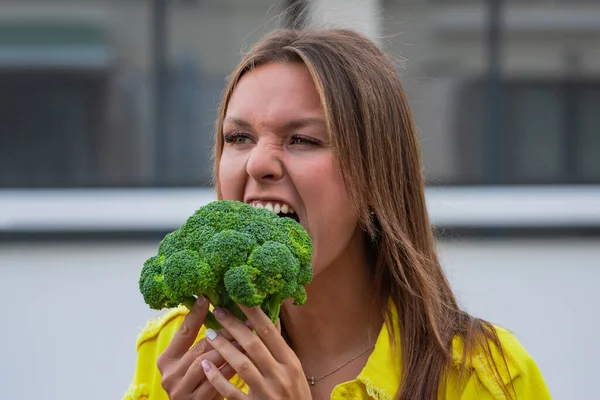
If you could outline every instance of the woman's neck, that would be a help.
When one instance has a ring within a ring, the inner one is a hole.
[[[349,360],[354,356],[374,345],[383,323],[381,308],[370,271],[372,271],[364,244],[364,238],[361,231],[349,244],[347,251],[333,263],[319,273],[307,287],[307,301],[305,305],[297,307],[287,302],[285,306],[285,328],[294,350],[302,363],[306,371],[316,375],[326,371],[331,365],[339,365]]]

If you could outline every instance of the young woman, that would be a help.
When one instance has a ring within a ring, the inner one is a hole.
[[[281,322],[275,327],[259,308],[242,308],[256,332],[226,312],[214,312],[225,329],[219,333],[201,327],[209,305],[202,297],[191,312],[179,308],[150,323],[138,339],[138,365],[127,399],[343,399],[550,399],[548,392],[535,363],[510,332],[467,314],[458,305],[439,262],[425,204],[424,185],[415,126],[401,83],[393,65],[371,41],[354,32],[346,30],[277,30],[262,40],[247,54],[232,75],[223,97],[216,129],[215,182],[219,198],[243,201],[254,205],[277,204],[292,207],[313,240],[313,282],[307,287],[308,301],[304,306],[284,305]]]

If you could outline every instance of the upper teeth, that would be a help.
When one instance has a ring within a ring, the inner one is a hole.
[[[255,207],[260,208],[264,208],[277,214],[281,213],[285,214],[290,213],[295,213],[294,209],[287,204],[278,202],[265,202],[255,201],[251,203]]]

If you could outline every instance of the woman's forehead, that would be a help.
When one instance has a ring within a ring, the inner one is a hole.
[[[244,74],[234,89],[228,105],[226,114],[228,122],[244,121],[254,123],[256,119],[284,125],[290,120],[305,119],[323,119],[323,113],[319,94],[308,70],[303,64],[273,63],[258,67]]]
[[[318,115],[314,117],[294,118],[287,119],[279,118],[283,121],[279,124],[274,124],[278,130],[289,131],[293,131],[312,126],[320,128],[326,128],[326,123],[324,119]],[[224,124],[228,125],[232,125],[238,128],[245,129],[253,129],[253,123],[247,120],[240,118],[228,116],[224,120]]]

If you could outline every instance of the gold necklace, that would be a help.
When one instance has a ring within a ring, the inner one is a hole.
[[[345,363],[328,373],[317,378],[315,376],[311,376],[305,375],[306,379],[310,386],[314,386],[316,382],[336,372],[350,363],[374,348],[376,346],[371,346],[373,347],[368,348]]]

